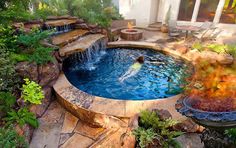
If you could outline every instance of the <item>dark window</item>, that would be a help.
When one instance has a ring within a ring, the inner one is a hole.
[[[192,16],[196,0],[181,0],[180,8],[179,11],[178,20],[187,21],[191,21]]]
[[[221,16],[220,23],[224,23],[235,24],[236,22],[236,0],[226,0],[225,3],[223,11]]]
[[[201,0],[201,2],[198,14],[197,21],[199,22],[203,22],[208,21],[212,22],[214,19],[217,7],[219,3],[219,0]]]

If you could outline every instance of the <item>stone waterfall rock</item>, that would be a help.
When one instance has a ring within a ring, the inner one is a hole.
[[[18,64],[17,62],[16,69],[17,73],[22,77],[25,78],[29,78],[29,79],[34,81],[37,82],[39,81],[38,69],[38,65],[36,63],[24,62],[19,62]]]
[[[231,55],[227,54],[219,54],[217,60],[220,64],[227,65],[229,65],[233,63],[234,59]]]
[[[56,80],[57,80],[58,76],[59,78],[60,70],[59,65],[57,61],[55,59],[54,62],[52,62],[42,65],[39,66],[39,83],[41,86],[45,86],[49,84],[51,85],[50,86],[54,85],[52,84],[50,84],[52,82]]]

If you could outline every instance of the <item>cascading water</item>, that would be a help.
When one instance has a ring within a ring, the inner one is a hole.
[[[76,53],[68,58],[66,63],[70,64],[75,65],[73,69],[70,70],[78,70],[78,68],[86,70],[91,70],[89,71],[96,69],[96,63],[99,62],[103,55],[104,56],[106,53],[106,41],[104,40],[99,40],[96,42],[91,46],[87,49],[85,51]]]
[[[53,27],[53,26],[46,25],[46,29],[49,30],[54,30],[56,31],[52,34],[55,35],[68,32],[72,30],[73,28],[74,27],[70,24],[66,25]]]

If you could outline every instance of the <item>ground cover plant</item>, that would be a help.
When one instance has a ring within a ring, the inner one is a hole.
[[[198,51],[202,51],[207,50],[215,52],[219,54],[227,54],[232,55],[235,59],[236,55],[236,44],[227,45],[215,43],[203,43],[196,41],[198,42],[193,43],[192,45],[192,49],[197,49]]]
[[[212,64],[205,60],[199,60],[195,67],[195,72],[193,76],[191,77],[191,81],[186,87],[186,95],[188,95],[191,101],[192,107],[206,111],[232,111],[236,109],[235,102],[234,104],[236,84],[235,86],[236,78],[236,74],[235,70],[236,66],[235,64],[229,65]]]
[[[8,128],[4,127],[5,128],[0,127],[0,147],[3,148],[18,148],[16,147],[23,148],[27,148],[29,147],[27,143],[25,142],[25,138],[19,135],[13,128],[14,127],[6,127]]]
[[[155,111],[149,111],[145,110],[147,111],[142,111],[140,114],[139,123],[139,127],[133,131],[133,133],[136,137],[136,140],[138,144],[138,147],[144,148],[147,147],[152,147],[152,146],[156,147],[160,147],[167,148],[170,146],[174,147],[175,148],[179,148],[181,147],[178,142],[173,139],[183,134],[182,132],[172,130],[172,128],[175,124],[179,123],[178,122],[169,118],[170,119],[160,119]]]

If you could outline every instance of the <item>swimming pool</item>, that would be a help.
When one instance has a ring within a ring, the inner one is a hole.
[[[151,49],[131,48],[111,48],[109,49],[101,49],[94,51],[93,50],[82,53],[75,54],[71,56],[64,60],[63,65],[63,70],[69,82],[79,89],[89,94],[106,98],[124,100],[145,100],[158,99],[170,97],[178,94],[182,92],[182,85],[183,85],[185,76],[188,74],[188,64],[184,60],[173,57]],[[122,83],[119,79],[129,68],[138,56],[144,56],[145,61],[140,70],[137,74],[126,79]]]

